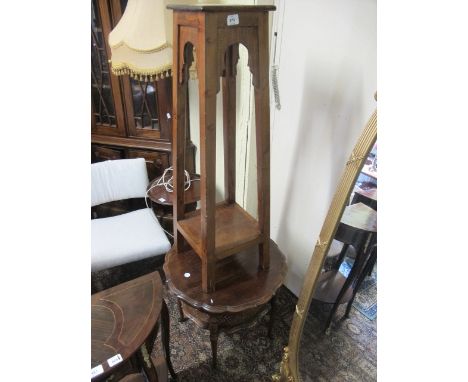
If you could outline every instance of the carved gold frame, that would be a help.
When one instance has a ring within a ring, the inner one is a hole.
[[[301,382],[299,371],[299,346],[304,325],[315,287],[332,240],[338,227],[342,214],[362,168],[377,138],[377,110],[374,110],[350,156],[329,209],[313,252],[296,307],[290,332],[288,346],[284,350],[279,373],[273,376],[273,381],[288,382]]]

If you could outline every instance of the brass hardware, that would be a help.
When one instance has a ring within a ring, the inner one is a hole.
[[[351,158],[347,161],[346,165],[348,165],[352,163],[354,163],[358,161],[360,161],[368,156],[366,155],[365,155],[357,157],[355,156],[354,151],[351,155]]]
[[[294,382],[294,379],[291,373],[289,365],[289,348],[286,346],[284,349],[284,353],[282,359],[280,367],[280,371],[279,373],[272,376],[272,380],[276,382]]]
[[[303,317],[304,309],[300,309],[298,305],[296,305],[296,311],[297,315],[301,318]]]
[[[328,245],[328,241],[321,242],[320,237],[319,238],[317,241],[316,247],[321,248],[323,248],[327,246]]]

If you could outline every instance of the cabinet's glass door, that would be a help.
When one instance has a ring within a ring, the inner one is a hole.
[[[91,90],[92,112],[92,132],[114,135],[124,135],[125,129],[125,123],[123,107],[119,83],[119,79],[111,73],[108,61],[109,57],[109,49],[107,39],[109,33],[114,23],[112,21],[115,15],[111,15],[111,11],[107,0],[92,0],[91,39]]]
[[[91,43],[91,58],[92,62],[91,73],[91,81],[92,101],[93,113],[96,124],[110,127],[116,125],[115,107],[112,93],[109,68],[102,25],[97,5],[97,0],[92,0],[92,7]]]
[[[127,113],[128,136],[148,139],[165,140],[169,140],[171,132],[172,94],[171,90],[172,86],[172,78],[170,77],[151,82],[146,82],[135,79],[124,75],[122,79],[125,105]],[[127,0],[120,0],[120,6],[123,14],[127,5]]]
[[[160,130],[158,114],[156,84],[153,83],[140,81],[131,79],[132,96],[133,104],[133,117],[136,130],[137,129],[141,129],[157,131]]]

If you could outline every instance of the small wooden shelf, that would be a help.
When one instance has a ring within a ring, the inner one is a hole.
[[[215,217],[215,254],[217,261],[239,252],[251,246],[258,244],[261,240],[260,232],[257,221],[236,203],[230,204],[223,203],[216,206]],[[178,222],[177,226],[179,231],[184,237],[200,258],[202,256],[201,247],[201,224],[200,209],[189,214],[186,214],[186,218]]]
[[[342,275],[338,270],[332,270],[321,273],[317,282],[313,299],[319,301],[327,303],[334,304],[346,280],[346,277]],[[349,301],[351,299],[353,290],[352,286],[350,286],[342,298],[340,303],[344,303]]]

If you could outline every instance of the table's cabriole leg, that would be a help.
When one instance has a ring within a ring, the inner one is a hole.
[[[170,326],[168,310],[167,305],[163,299],[161,314],[161,337],[163,350],[165,359],[170,373],[173,379],[177,381],[177,377],[172,365],[170,357],[170,345],[169,347],[170,339]]]
[[[209,326],[210,335],[210,339],[212,351],[212,365],[215,370],[217,367],[217,345],[219,333],[218,326],[216,323],[211,323]]]

